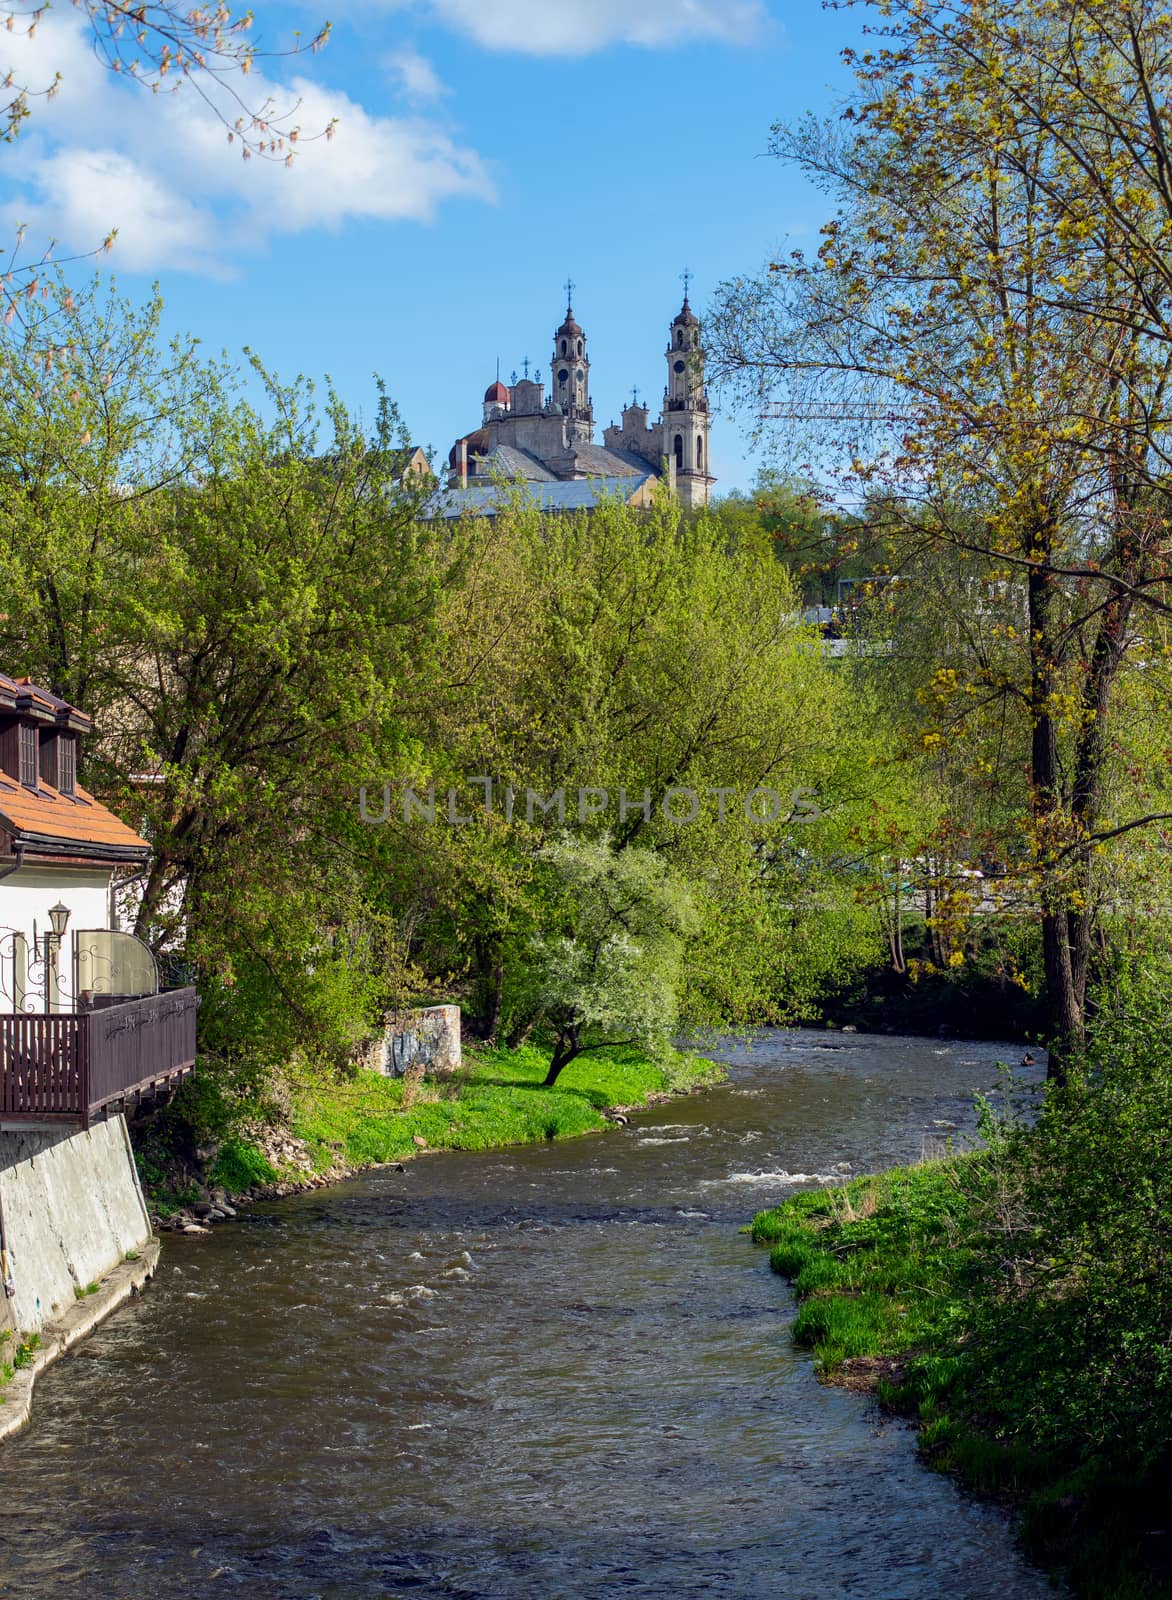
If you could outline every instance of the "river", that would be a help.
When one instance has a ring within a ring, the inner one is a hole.
[[[790,1346],[791,1295],[739,1227],[802,1184],[917,1158],[956,1126],[972,1128],[974,1091],[989,1091],[1011,1046],[775,1030],[717,1054],[731,1066],[727,1085],[638,1114],[627,1128],[577,1141],[475,1154],[436,1154],[323,1191],[254,1207],[205,1238],[168,1238],[153,1287],[38,1383],[31,1430],[0,1449],[0,1595],[40,1600],[168,1600],[219,1596],[259,1600],[515,1600],[686,1600],[703,1595],[728,1600],[1031,1600],[1054,1592],[1017,1552],[1007,1520],[919,1465],[908,1428],[882,1420],[868,1400],[818,1385],[808,1357]]]

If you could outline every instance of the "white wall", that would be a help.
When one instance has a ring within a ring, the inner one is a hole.
[[[24,933],[30,963],[44,952],[44,934],[50,931],[48,910],[60,901],[70,909],[70,918],[59,954],[60,1004],[72,1010],[72,978],[73,934],[80,930],[110,928],[110,869],[98,866],[53,866],[23,865],[0,881],[0,1011],[14,1010],[12,932]],[[41,966],[30,966],[25,1008],[45,1010],[44,970]],[[40,950],[33,944],[34,922]]]

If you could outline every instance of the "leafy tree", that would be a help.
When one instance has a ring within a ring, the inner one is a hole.
[[[966,649],[927,689],[937,723],[923,732],[928,748],[999,716],[1023,732],[1028,789],[1022,835],[1043,942],[1053,1066],[1058,1075],[1084,1041],[1088,973],[1102,914],[1101,847],[1167,815],[1138,808],[1119,817],[1108,804],[1121,727],[1115,711],[1144,629],[1136,610],[1164,610],[1170,570],[1163,400],[1171,374],[1167,202],[1157,158],[1169,96],[1168,20],[1137,0],[1116,7],[1045,0],[995,0],[983,5],[878,0],[885,43],[854,61],[859,89],[842,128],[777,128],[774,149],[822,182],[839,204],[816,258],[774,263],[765,278],[726,285],[714,339],[726,370],[758,404],[764,390],[803,428],[822,417],[821,452],[842,485],[882,506],[878,530],[903,560],[947,548],[968,557],[977,582],[1002,585],[996,650]]]
[[[615,850],[606,838],[588,842],[556,842],[543,850],[543,865],[554,880],[549,919],[528,941],[520,996],[548,1032],[554,1046],[544,1086],[552,1086],[569,1063],[584,1053],[610,1046],[636,1044],[655,1055],[666,1050],[677,1016],[684,938],[695,926],[694,910],[686,887],[654,852],[638,848]]]
[[[424,966],[468,976],[477,1030],[487,1035],[525,1025],[504,1015],[504,996],[523,945],[546,914],[536,866],[542,844],[567,829],[583,841],[609,836],[617,848],[654,849],[691,887],[701,925],[688,950],[685,1010],[695,1021],[764,1020],[811,1006],[820,963],[856,960],[865,937],[848,893],[835,888],[828,935],[794,937],[794,924],[822,916],[795,864],[813,830],[793,794],[819,795],[826,829],[870,784],[850,682],[824,660],[801,623],[794,590],[758,527],[741,528],[733,540],[722,517],[684,518],[666,496],[649,514],[612,503],[590,517],[543,517],[524,505],[469,529],[468,582],[445,593],[439,625],[447,641],[445,681],[423,695],[411,727],[418,759],[409,769],[416,792],[436,791],[437,825],[404,821],[398,790],[379,844],[386,888]],[[746,815],[744,801],[758,787],[777,795],[777,818]],[[443,823],[449,785],[466,825]],[[483,779],[494,780],[492,811],[485,811]],[[527,802],[530,789],[551,806],[549,813]]]

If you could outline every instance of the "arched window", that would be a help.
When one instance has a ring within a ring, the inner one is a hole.
[[[577,344],[577,353],[580,358],[583,354],[583,341],[578,339]]]
[[[696,443],[696,461],[698,470],[703,470],[703,442],[702,435],[697,434]]]
[[[677,348],[683,348],[683,332],[682,328],[677,328],[676,337],[676,344]]]
[[[564,358],[568,352],[567,342],[564,338],[561,340],[560,353]]]
[[[676,470],[680,472],[683,468],[683,444],[682,435],[677,433],[674,438],[674,453]]]

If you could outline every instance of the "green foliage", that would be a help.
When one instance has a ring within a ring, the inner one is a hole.
[[[19,1370],[27,1368],[33,1364],[35,1353],[40,1349],[42,1341],[39,1333],[33,1332],[26,1334],[22,1334],[18,1341],[14,1355],[12,1365],[15,1370]]]
[[[254,1146],[238,1136],[232,1136],[224,1141],[208,1173],[208,1184],[221,1186],[233,1193],[242,1193],[253,1187],[273,1182],[279,1176],[271,1164]]]
[[[363,1071],[350,1081],[306,1085],[293,1108],[292,1129],[308,1143],[319,1168],[329,1167],[339,1155],[351,1166],[392,1161],[416,1154],[415,1136],[424,1137],[429,1148],[476,1149],[573,1136],[605,1128],[602,1109],[638,1104],[666,1090],[716,1081],[720,1071],[707,1061],[678,1056],[666,1063],[652,1060],[636,1049],[612,1049],[580,1057],[562,1071],[556,1088],[544,1088],[551,1052],[531,1045],[514,1050],[498,1049],[475,1055],[455,1095],[448,1094],[449,1085],[430,1085],[405,1108],[403,1081]]]
[[[696,928],[695,912],[685,884],[653,852],[635,847],[617,852],[606,837],[596,841],[553,843],[544,849],[542,863],[553,882],[548,897],[548,925],[531,935],[521,963],[520,993],[511,997],[552,1034],[553,1048],[548,1080],[551,1085],[574,1057],[604,1045],[637,1045],[657,1055],[666,1055],[677,1018],[683,939]]]
[[[897,1362],[880,1390],[885,1402],[919,1418],[925,1457],[980,1490],[1023,1497],[1030,1546],[1045,1558],[1068,1565],[1078,1592],[1097,1597],[1164,1595],[1155,1572],[1172,1452],[1172,1064],[1163,1027],[1166,1002],[1159,989],[1145,997],[1147,1014],[1120,1015],[1135,992],[1125,987],[1123,1005],[1114,1000],[1083,1072],[1066,1088],[1051,1087],[1036,1121],[1009,1094],[1004,1109],[983,1111],[984,1149],[798,1198],[755,1219],[753,1237],[772,1246],[771,1264],[791,1279],[802,1301],[793,1332],[831,1376],[852,1356]]]

